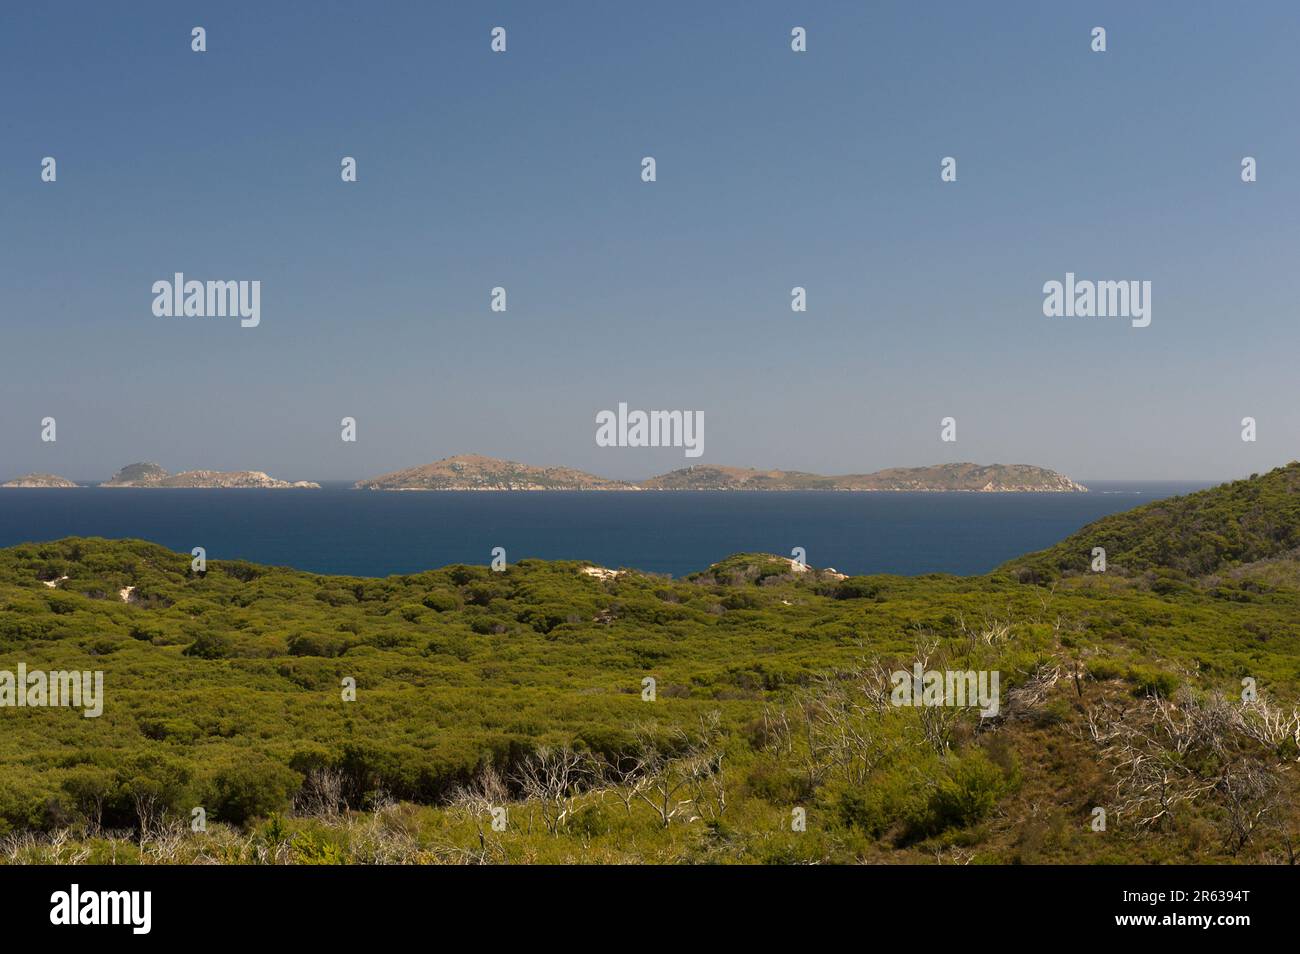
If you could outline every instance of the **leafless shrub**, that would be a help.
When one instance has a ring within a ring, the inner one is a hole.
[[[891,695],[891,674],[879,660],[859,669],[856,684],[861,697],[861,711],[876,714],[884,713],[893,707]]]
[[[773,756],[787,756],[793,751],[793,734],[787,710],[777,708],[765,704],[762,716],[761,731],[762,749]]]
[[[24,831],[9,834],[0,839],[0,856],[9,864],[26,864],[41,863],[36,860],[40,850],[45,847],[34,833]]]
[[[881,740],[876,718],[888,702],[888,675],[873,668],[823,676],[797,698],[795,708],[797,723],[804,746],[805,768],[810,785],[818,785],[827,772],[837,773],[850,783],[859,784],[866,780],[888,753]]]
[[[138,823],[139,840],[142,845],[163,823],[165,812],[165,806],[163,801],[157,794],[147,791],[137,791],[132,793],[132,800]]]
[[[955,707],[943,706],[919,705],[920,700],[914,699],[912,709],[917,715],[918,724],[923,742],[928,745],[938,754],[945,755],[952,749],[955,739],[956,729],[964,717],[963,711]],[[931,669],[933,659],[935,668],[947,668],[947,657],[940,653],[938,640],[931,638],[917,642],[913,666],[924,672]]]
[[[640,780],[635,796],[652,809],[663,827],[668,827],[675,818],[694,820],[704,816],[718,818],[726,809],[720,715],[714,711],[702,719],[698,732],[692,734],[679,729],[662,736],[654,725],[641,725],[634,730],[637,746],[634,756],[636,777]]]
[[[1244,848],[1258,828],[1265,824],[1280,806],[1281,796],[1279,780],[1264,763],[1253,759],[1242,761],[1234,771],[1223,773],[1216,787],[1216,793],[1224,807],[1224,846],[1235,855]]]
[[[509,792],[506,782],[494,764],[486,762],[468,785],[456,789],[451,795],[450,805],[474,816],[490,815],[493,808],[504,805],[509,799]]]
[[[1010,640],[1012,632],[1012,621],[1009,616],[1004,620],[986,614],[982,623],[974,626],[968,626],[964,613],[958,613],[958,627],[972,649],[980,647],[991,647]]]
[[[923,739],[936,753],[943,755],[952,750],[955,741],[957,728],[964,716],[963,710],[954,707],[942,706],[918,706],[913,709],[917,714],[919,725]]]
[[[344,822],[349,853],[352,860],[360,864],[391,865],[420,864],[426,859],[416,834],[406,824],[406,811],[402,806],[390,804],[365,815],[348,815]]]
[[[336,768],[322,767],[311,770],[305,779],[301,789],[295,798],[295,812],[301,816],[326,819],[335,817],[347,807],[345,795],[345,779],[342,771]]]
[[[536,802],[544,825],[549,833],[556,835],[571,817],[577,797],[593,777],[592,767],[587,757],[574,751],[566,745],[558,748],[543,746],[523,761],[512,777],[526,799]]]
[[[1004,709],[1005,717],[1009,720],[1020,718],[1030,714],[1035,710],[1042,706],[1064,674],[1063,666],[1054,660],[1042,664],[1031,673],[1027,681],[1009,691]]]
[[[1269,823],[1283,806],[1279,752],[1292,737],[1289,717],[1264,704],[1235,705],[1218,692],[1200,696],[1184,687],[1171,699],[1155,696],[1127,706],[1107,703],[1088,711],[1088,733],[1115,772],[1119,816],[1132,816],[1140,827],[1168,823],[1179,808],[1204,799],[1212,799],[1222,814],[1221,832],[1225,847],[1235,854],[1245,847],[1255,832]]]
[[[1293,707],[1288,711],[1272,704],[1262,695],[1253,701],[1244,703],[1239,710],[1240,728],[1243,733],[1260,744],[1276,752],[1280,757],[1300,761],[1300,708]]]
[[[1088,711],[1088,732],[1114,767],[1118,802],[1115,815],[1135,817],[1138,826],[1151,826],[1170,819],[1178,805],[1192,802],[1214,788],[1215,780],[1203,778],[1187,757],[1199,741],[1195,727],[1197,716],[1176,707],[1168,699],[1153,697],[1125,710],[1111,704]],[[1206,743],[1212,748],[1218,743],[1207,738]]]
[[[142,839],[140,843],[141,864],[175,864],[184,863],[189,832],[186,826],[178,822],[160,824],[154,828],[147,839]]]
[[[650,779],[644,772],[644,768],[638,756],[633,754],[621,754],[602,757],[595,770],[602,785],[601,792],[611,793],[625,807],[625,814],[630,816],[632,807],[640,798],[641,792],[645,790],[650,783]]]
[[[505,807],[511,796],[505,779],[493,763],[485,763],[471,783],[455,790],[450,798],[450,808],[467,816],[475,826],[478,842],[477,852],[465,848],[463,856],[452,852],[451,860],[460,863],[489,863],[493,861],[504,860],[501,848],[489,839],[487,832],[494,810]]]
[[[720,819],[727,809],[727,799],[724,760],[723,734],[721,724],[721,713],[715,710],[702,716],[692,746],[693,764],[689,765],[688,774],[696,813],[688,820],[695,820],[702,817]]]

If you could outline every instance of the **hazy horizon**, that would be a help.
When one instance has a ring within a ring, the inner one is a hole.
[[[1293,4],[1155,6],[1003,4],[996,9],[905,3],[859,8],[767,2],[717,7],[494,3],[490,10],[393,3],[374,16],[334,1],[303,10],[241,2],[209,8],[147,1],[126,17],[111,6],[12,7],[0,32],[0,69],[10,90],[3,153],[6,316],[0,359],[0,480],[38,471],[100,481],[132,461],[155,460],[170,471],[259,469],[281,479],[355,480],[468,452],[634,480],[696,463],[842,474],[961,461],[1033,464],[1088,480],[1219,482],[1269,470],[1300,456],[1291,216],[1300,186],[1288,169],[1300,136],[1291,116],[1297,12]],[[595,446],[594,414],[617,405],[702,412],[704,452]],[[179,272],[194,280],[260,281],[260,323],[154,316],[152,285]],[[1151,322],[1044,317],[1044,285],[1070,273],[1091,281],[1150,281]],[[491,52],[490,29],[508,29],[508,51]],[[792,27],[807,28],[808,52],[791,52]],[[944,417],[957,418],[957,443],[939,441]],[[807,288],[807,312],[791,312],[792,287]],[[1090,50],[1092,27],[1107,28],[1107,52]],[[357,159],[357,182],[340,181],[342,157]],[[1258,182],[1241,181],[1244,156],[1258,159]],[[508,289],[508,311],[489,310],[495,286]],[[342,418],[357,419],[357,442],[340,441]],[[656,157],[657,182],[641,181],[642,157]],[[957,181],[941,182],[940,161],[957,159]],[[206,29],[207,52],[191,51],[192,27]],[[1258,441],[1240,439],[1245,416],[1258,420]],[[40,180],[45,156],[57,159],[57,182]],[[57,442],[41,441],[43,418],[57,419]]]
[[[535,467],[567,467],[585,472],[597,477],[630,481],[646,479],[686,467],[711,465],[759,470],[801,471],[830,477],[872,473],[897,468],[939,466],[946,463],[971,463],[979,466],[1030,465],[1052,470],[1083,484],[1197,484],[1212,485],[1247,478],[1249,473],[1219,478],[1179,477],[1157,478],[1093,477],[1068,473],[1031,461],[945,461],[928,464],[889,465],[871,470],[862,470],[828,473],[796,467],[778,468],[747,464],[734,464],[724,461],[686,462],[657,471],[618,475],[580,468],[562,461],[534,461],[507,456],[500,458]],[[237,466],[192,467],[180,465],[170,466],[162,461],[141,459],[126,462],[98,475],[54,473],[81,485],[107,481],[124,467],[140,463],[155,463],[172,475],[188,471],[207,470],[222,472],[260,471],[280,480],[306,480],[329,484],[346,484],[432,463],[452,457],[484,456],[471,451],[461,454],[447,454],[431,460],[399,466],[387,471],[372,471],[339,477],[331,477],[302,473],[277,473],[255,465]],[[25,471],[21,473],[0,473],[0,483],[38,473],[53,473],[46,471]],[[1290,462],[1284,461],[1250,473],[1263,473]]]

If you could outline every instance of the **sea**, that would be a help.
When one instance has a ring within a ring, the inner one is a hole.
[[[1013,557],[1047,547],[1102,516],[1211,486],[1206,483],[1084,481],[1090,493],[618,492],[375,492],[329,483],[320,490],[186,489],[0,489],[0,547],[77,536],[144,539],[184,553],[202,545],[209,559],[240,559],[327,574],[378,576],[411,573],[455,563],[488,565],[496,547],[504,548],[507,563],[527,558],[586,560],[609,568],[632,568],[676,577],[699,571],[734,553],[759,551],[787,555],[802,547],[808,564],[852,574],[983,574]]]

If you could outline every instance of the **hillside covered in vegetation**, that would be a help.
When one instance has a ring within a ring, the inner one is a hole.
[[[188,556],[135,540],[67,539],[0,550],[0,671],[103,670],[103,715],[92,719],[71,708],[0,708],[0,861],[431,862],[1283,862],[1296,860],[1300,745],[1300,569],[1295,560],[1300,470],[1295,466],[1104,519],[1050,549],[981,577],[842,577],[760,554],[740,554],[684,580],[563,562],[524,561],[500,571],[465,565],[382,579],[335,577],[218,559],[196,573]],[[999,709],[896,705],[892,672],[998,672]],[[1109,569],[1091,573],[1092,547],[1106,547]],[[207,830],[192,830],[200,808]]]
[[[1300,461],[1282,468],[1188,495],[1170,498],[1097,520],[1051,548],[1010,562],[1005,567],[1026,577],[1053,579],[1065,575],[1089,572],[1095,547],[1105,548],[1108,571],[1127,575],[1160,571],[1196,578],[1283,556],[1293,561],[1300,546]]]

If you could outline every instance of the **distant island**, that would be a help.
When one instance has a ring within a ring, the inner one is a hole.
[[[1027,464],[999,464],[950,463],[922,467],[893,468],[870,473],[828,476],[796,471],[764,470],[707,465],[684,468],[641,482],[640,487],[651,490],[817,490],[859,492],[942,491],[977,492],[1088,492],[1086,487],[1055,471]]]
[[[907,468],[893,468],[870,473],[829,476],[799,471],[765,470],[714,465],[695,465],[638,481],[603,478],[570,467],[542,467],[479,455],[456,455],[435,462],[357,481],[353,489],[393,491],[794,491],[887,492],[971,492],[994,493],[1039,492],[1087,493],[1088,488],[1057,472],[1033,465],[953,463]],[[316,482],[278,480],[261,471],[223,471],[197,470],[171,474],[156,463],[142,462],[129,465],[98,486],[108,488],[274,489],[320,489]],[[56,475],[35,472],[0,484],[4,488],[74,488],[80,485]]]
[[[563,467],[540,467],[478,455],[469,454],[450,457],[425,465],[405,469],[354,483],[354,489],[382,490],[639,490],[633,483],[602,478],[574,469]]]
[[[922,467],[889,469],[867,474],[828,476],[796,471],[764,470],[700,464],[636,482],[608,479],[566,467],[540,467],[478,455],[461,455],[356,482],[355,489],[402,491],[435,490],[529,490],[642,490],[847,491],[1088,492],[1086,487],[1057,472],[1033,465],[953,463]]]
[[[276,479],[260,471],[232,471],[228,472],[204,470],[188,471],[172,475],[155,463],[143,462],[129,465],[118,471],[110,480],[99,485],[103,487],[126,488],[279,489],[319,489],[319,483],[304,481],[290,482]]]
[[[60,476],[44,473],[33,473],[2,483],[0,487],[7,488],[76,488],[77,484]]]

